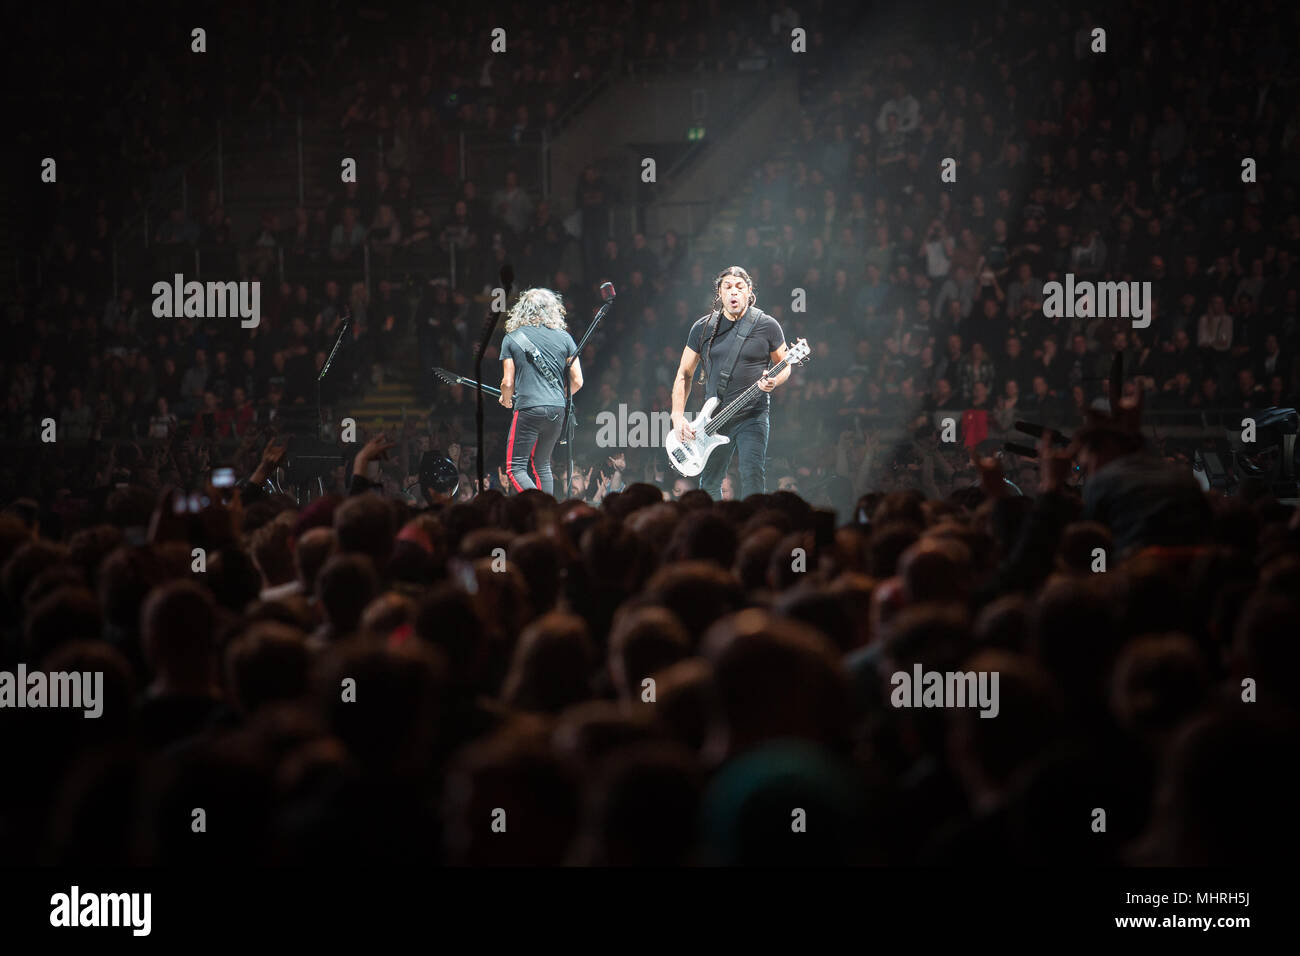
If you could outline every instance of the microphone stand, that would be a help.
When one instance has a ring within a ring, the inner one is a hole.
[[[475,495],[481,493],[484,487],[484,464],[485,458],[484,435],[484,407],[483,390],[475,388],[476,414],[476,441],[477,445],[476,464],[476,480]],[[475,382],[483,382],[482,367],[485,353],[500,319],[500,313],[489,308],[489,314],[477,352],[475,363]],[[505,263],[498,274],[507,299],[513,285],[514,273],[512,265]],[[511,466],[507,460],[506,467]]]
[[[322,367],[317,380],[318,425],[315,437],[318,441],[321,437],[321,428],[323,424],[322,385],[324,379],[330,370],[333,362],[341,347],[344,339],[351,327],[351,316],[350,309],[344,317],[342,327],[328,357]]]
[[[565,487],[565,498],[569,497],[571,490],[571,480],[574,469],[574,428],[577,421],[573,411],[573,398],[571,390],[570,370],[573,363],[577,361],[585,345],[611,307],[616,296],[612,295],[602,305],[576,347],[575,353],[565,363],[564,378],[565,400],[565,417],[562,429],[566,436],[567,452],[567,467]]]

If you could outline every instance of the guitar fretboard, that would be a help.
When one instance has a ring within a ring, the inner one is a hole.
[[[705,433],[710,435],[714,434],[742,407],[761,391],[757,381],[726,405],[704,428]],[[788,357],[773,365],[767,372],[768,377],[775,377],[789,365]]]

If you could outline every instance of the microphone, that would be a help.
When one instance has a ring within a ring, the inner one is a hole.
[[[1038,454],[1037,449],[1023,444],[1011,442],[1006,442],[1002,445],[1004,451],[1028,458],[1037,458]]]
[[[606,281],[599,288],[600,294],[603,301],[607,302],[611,301],[615,298],[616,294],[614,286],[612,282]]]
[[[1054,444],[1061,448],[1070,445],[1070,437],[1056,430],[1033,423],[1018,420],[1014,423],[1016,430],[1036,438],[1041,438],[1048,435]]]

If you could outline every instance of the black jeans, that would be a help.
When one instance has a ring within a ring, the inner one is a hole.
[[[720,433],[731,438],[731,442],[713,451],[700,476],[699,487],[707,492],[715,501],[721,499],[721,487],[734,453],[739,455],[740,486],[737,495],[738,499],[765,492],[765,470],[770,424],[769,413],[765,409],[762,413],[726,423]]]
[[[561,432],[564,406],[536,406],[515,410],[507,443],[508,474],[511,489],[517,493],[528,489],[537,488],[548,494],[553,494],[552,454]]]

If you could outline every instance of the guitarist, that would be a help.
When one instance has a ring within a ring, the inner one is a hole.
[[[500,405],[514,410],[507,442],[507,475],[511,489],[517,493],[534,487],[553,495],[552,453],[560,435],[565,403],[563,380],[565,363],[577,350],[576,343],[566,329],[564,307],[558,294],[548,289],[534,288],[523,292],[510,311],[500,354],[503,366]],[[569,370],[570,391],[575,395],[584,384],[579,360],[575,360]]]
[[[787,379],[791,370],[789,365],[774,377],[766,376],[766,369],[786,356],[784,334],[777,320],[755,307],[756,298],[751,277],[741,266],[730,266],[715,277],[714,311],[693,323],[679,366],[672,390],[672,425],[683,441],[694,437],[694,431],[685,418],[685,406],[697,368],[700,364],[699,382],[704,386],[706,399],[717,394],[722,408],[729,396],[736,396],[757,382],[762,393],[750,408],[740,410],[720,431],[732,441],[712,452],[700,476],[699,486],[717,500],[734,451],[739,453],[740,498],[765,492],[765,467],[770,426],[769,413],[770,399],[767,394]]]

